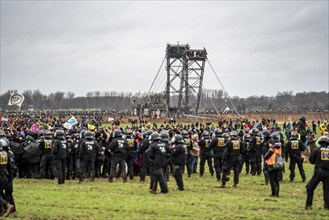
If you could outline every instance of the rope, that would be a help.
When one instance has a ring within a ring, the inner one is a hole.
[[[211,67],[212,70],[218,81],[226,94],[228,94],[224,86],[220,80],[217,74],[211,64],[208,58],[207,60],[208,62],[210,67]],[[233,103],[230,97],[228,95],[227,99],[228,98],[235,111],[239,117],[241,117],[238,111],[237,110],[237,109]]]

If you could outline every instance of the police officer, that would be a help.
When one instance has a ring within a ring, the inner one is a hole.
[[[16,211],[15,200],[14,202],[13,191],[13,180],[15,175],[14,175],[16,167],[15,166],[14,155],[10,148],[8,140],[0,139],[0,144],[2,144],[3,150],[7,153],[8,157],[8,163],[10,163],[10,170],[8,170],[8,173],[7,180],[3,187],[4,193],[3,198],[10,204],[14,206],[12,212],[14,212]]]
[[[83,182],[83,180],[86,174],[86,171],[89,170],[90,174],[90,180],[94,182],[95,176],[95,161],[96,157],[100,154],[100,147],[98,143],[94,138],[91,131],[87,131],[86,130],[84,138],[86,138],[81,142],[79,155],[80,163],[79,182]]]
[[[135,152],[137,148],[137,144],[133,136],[132,137],[132,132],[129,128],[126,132],[126,139],[128,143],[128,150],[126,162],[128,167],[128,175],[130,180],[133,180],[134,176],[134,152]]]
[[[295,176],[295,165],[297,164],[303,182],[307,181],[306,180],[305,172],[303,166],[303,159],[301,155],[301,152],[305,150],[305,146],[303,144],[299,139],[298,141],[298,134],[296,131],[292,131],[291,134],[290,139],[287,144],[286,149],[287,151],[285,152],[286,156],[286,163],[288,160],[288,155],[290,159],[289,170],[290,168],[290,182],[292,182],[294,180]]]
[[[222,135],[222,133],[220,130],[216,129],[214,133],[215,135],[215,137],[211,140],[210,147],[213,151],[214,157],[214,167],[216,174],[217,181],[220,181],[221,179],[223,167],[223,156],[225,143],[225,139]]]
[[[184,141],[182,136],[177,134],[178,135],[175,135],[173,139],[172,154],[172,159],[174,166],[174,177],[176,181],[176,183],[178,187],[177,189],[181,191],[184,190],[183,177],[183,173],[184,167],[186,163],[186,148],[184,145]]]
[[[42,153],[40,167],[40,178],[46,178],[46,173],[50,173],[50,175],[48,175],[48,178],[53,179],[55,176],[56,178],[56,169],[54,163],[54,155],[52,154],[53,142],[53,132],[52,132],[48,130],[44,132],[46,133],[45,134],[44,139],[41,139],[39,146],[40,149]]]
[[[187,152],[186,158],[187,156],[187,161],[186,165],[188,176],[189,177],[191,177],[192,171],[192,167],[189,165],[191,165],[190,161],[192,160],[192,156],[191,156],[190,152],[192,149],[193,148],[191,138],[189,133],[185,130],[184,129],[181,133],[182,136],[184,141],[184,144],[187,149],[186,154]]]
[[[8,180],[8,176],[12,169],[11,164],[9,161],[7,152],[4,151],[2,147],[2,141],[0,141],[0,161],[1,159],[0,168],[0,189],[2,193]],[[5,200],[0,196],[0,207],[5,208],[5,211],[2,217],[6,217],[13,211],[15,207],[11,204]]]
[[[140,173],[140,182],[143,183],[144,183],[147,172],[147,171],[149,168],[149,163],[148,152],[149,144],[150,146],[149,139],[150,136],[153,132],[150,130],[143,134],[143,139],[140,144],[139,148],[139,152],[138,152],[141,158]]]
[[[231,168],[233,168],[234,172],[234,183],[233,187],[237,187],[237,185],[239,182],[240,161],[240,157],[244,154],[245,150],[244,151],[244,146],[242,145],[240,140],[238,140],[238,133],[235,131],[231,131],[230,134],[230,138],[231,138],[225,145],[225,147],[223,155],[223,161],[224,165],[222,183],[221,189],[226,187],[227,176]]]
[[[246,169],[246,174],[249,174],[250,170],[250,160],[249,155],[250,145],[251,135],[248,133],[243,135],[242,142],[243,145],[245,150],[245,154],[241,156],[241,161],[240,174],[245,163]]]
[[[152,142],[149,148],[148,156],[149,156],[150,161],[152,161],[152,167],[153,183],[151,182],[150,188],[150,192],[152,193],[156,193],[157,189],[157,184],[160,183],[161,193],[168,193],[168,189],[166,181],[164,175],[164,171],[166,166],[167,160],[170,154],[170,150],[169,146],[165,143],[161,141],[161,137],[159,133],[155,132],[151,134],[151,140]]]
[[[324,136],[323,136],[319,138],[319,141],[320,147],[314,150],[310,156],[310,162],[311,164],[315,164],[314,173],[312,177],[306,186],[307,192],[306,206],[305,209],[312,209],[312,206],[314,191],[320,182],[323,182],[323,189],[324,205],[324,209],[325,209],[329,210],[329,141],[328,137]]]
[[[74,160],[74,156],[75,152],[73,150],[73,143],[72,136],[68,134],[65,136],[67,143],[67,159],[66,157],[67,172],[66,179],[69,180],[72,178],[73,178],[74,169],[74,165],[75,161]]]
[[[169,156],[167,158],[166,166],[164,172],[165,170],[165,176],[167,181],[169,181],[169,177],[170,171],[168,170],[174,170],[172,161],[171,154],[172,153],[171,150],[169,152]],[[170,142],[170,136],[168,131],[164,130],[163,130],[160,132],[161,142],[167,145],[167,149],[168,148],[170,149],[170,145],[169,140]]]
[[[263,140],[262,153],[264,158],[265,155],[268,151],[270,147],[269,146],[269,141],[271,138],[270,132],[268,130],[264,130],[262,133]],[[263,165],[263,170],[265,181],[265,185],[268,185],[269,181],[269,173],[267,167],[267,163],[264,162]]]
[[[123,139],[122,134],[120,130],[116,130],[112,133],[114,138],[111,142],[108,148],[108,149],[111,153],[112,156],[111,161],[111,165],[110,174],[108,180],[109,184],[110,182],[111,184],[116,173],[116,168],[118,164],[121,169],[121,173],[123,177],[123,182],[127,182],[127,178],[125,162],[127,156],[128,150],[128,145],[127,140]]]
[[[273,167],[274,163],[275,165],[276,155],[278,155],[282,156],[282,154],[281,143],[277,142],[275,143],[273,139],[270,139],[267,143],[269,147],[269,150],[265,153],[264,157],[265,163],[268,165],[264,168],[268,170],[270,183],[271,189],[271,196],[275,196],[278,197],[279,195],[280,188],[279,179],[279,170],[275,170]],[[277,135],[279,134],[275,134],[274,136]],[[272,136],[273,137],[273,133]]]
[[[63,184],[65,183],[66,171],[66,162],[67,148],[67,144],[63,130],[57,130],[55,133],[54,138],[55,136],[54,145],[52,151],[52,152],[54,156],[55,165],[57,172],[58,184]]]
[[[200,163],[200,177],[202,177],[204,173],[204,166],[206,161],[207,161],[209,169],[211,176],[213,176],[214,172],[212,161],[213,154],[212,149],[210,146],[211,139],[208,131],[204,131],[202,135],[202,139],[199,141],[199,145],[201,152],[200,158],[201,156]]]
[[[254,175],[260,175],[262,170],[261,163],[262,148],[261,145],[261,138],[259,134],[259,129],[257,128],[253,128],[251,133],[250,148],[249,154],[251,166],[251,174]]]

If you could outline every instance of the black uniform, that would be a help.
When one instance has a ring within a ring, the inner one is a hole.
[[[65,183],[66,171],[66,161],[67,147],[67,143],[64,136],[59,136],[61,137],[57,137],[54,141],[54,145],[52,151],[52,152],[54,156],[55,165],[57,172],[58,184],[63,184]]]
[[[141,141],[139,148],[139,155],[141,155],[140,175],[140,181],[143,182],[145,181],[145,179],[149,165],[148,151],[149,145],[150,145],[149,140],[145,139]]]
[[[89,170],[90,174],[90,178],[93,182],[95,178],[95,160],[97,155],[100,154],[100,147],[97,141],[91,136],[88,136],[81,142],[79,155],[80,163],[79,181],[82,182],[86,174],[86,171]]]
[[[251,174],[254,175],[260,175],[262,170],[261,162],[262,150],[261,141],[261,137],[257,134],[253,134],[250,143],[250,148],[249,155],[251,166]]]
[[[324,207],[325,209],[329,209],[329,141],[326,142],[328,143],[320,143],[320,147],[314,150],[310,156],[310,162],[311,164],[315,164],[314,173],[312,177],[306,186],[307,192],[306,209],[310,209],[312,206],[314,191],[320,182],[323,182],[323,187]]]
[[[306,180],[305,172],[303,166],[303,159],[301,156],[301,152],[305,150],[305,148],[302,142],[296,139],[294,139],[288,141],[286,148],[287,151],[285,152],[286,156],[286,162],[288,158],[289,155],[290,161],[289,167],[290,171],[290,181],[293,181],[295,177],[295,165],[297,164],[300,174],[304,183],[305,179]]]
[[[223,170],[223,156],[225,144],[225,138],[220,136],[216,137],[214,137],[210,143],[210,147],[213,151],[214,159],[214,167],[216,174],[217,181],[220,181],[221,179],[222,174]]]
[[[53,140],[52,137],[46,137],[46,138],[41,140],[39,146],[39,147],[42,152],[40,167],[40,178],[47,178],[45,177],[52,179],[55,177],[56,177],[56,169],[54,163],[54,156],[52,153],[53,144]]]
[[[126,162],[128,167],[128,175],[130,180],[132,180],[134,177],[134,153],[137,149],[137,144],[134,138],[130,136],[129,135],[126,139],[128,144],[128,150]]]
[[[210,144],[211,140],[210,137],[205,137],[205,138],[200,140],[199,142],[199,146],[201,151],[200,170],[200,176],[202,177],[204,173],[204,166],[206,161],[207,161],[209,169],[209,171],[212,177],[214,173],[214,171],[212,163],[212,156],[213,158],[212,147],[211,149]]]
[[[250,170],[250,159],[249,155],[250,147],[250,140],[243,140],[242,143],[243,145],[245,150],[245,154],[241,156],[241,158],[240,165],[241,163],[240,170],[240,174],[242,170],[243,168],[244,163],[246,167],[245,171],[246,169],[246,174],[249,174]]]
[[[225,186],[227,180],[227,176],[232,167],[234,170],[234,187],[236,187],[239,182],[240,162],[240,158],[244,153],[244,147],[240,140],[229,140],[225,145],[225,149],[223,155],[224,168],[223,173],[222,183],[222,187],[226,187]]]
[[[164,174],[167,163],[167,160],[170,154],[170,150],[169,145],[159,140],[159,141],[154,142],[150,145],[148,154],[149,158],[152,162],[152,169],[154,178],[154,182],[152,186],[152,191],[156,193],[158,181],[161,189],[161,193],[167,193],[168,189]]]
[[[4,193],[3,198],[10,204],[14,206],[13,210],[11,211],[15,212],[16,211],[15,200],[14,202],[13,191],[13,184],[15,169],[15,164],[14,155],[12,151],[7,147],[3,147],[4,151],[7,152],[8,158],[8,163],[10,163],[10,170],[8,170],[7,182],[5,183],[4,188],[3,187]]]
[[[174,177],[179,190],[184,190],[183,177],[183,173],[184,167],[186,163],[186,155],[187,155],[186,151],[186,147],[181,143],[179,143],[175,145],[175,146],[172,150],[172,159],[174,166]]]
[[[0,152],[0,161],[1,159],[0,168],[0,189],[2,193],[4,189],[6,184],[8,183],[8,177],[9,175],[9,179],[12,174],[9,173],[12,172],[11,162],[9,161],[9,157],[7,153],[1,147]],[[4,207],[6,208],[6,212],[4,216],[2,217],[5,217],[9,215],[9,213],[13,211],[15,206],[9,203],[0,196],[0,207]]]
[[[113,182],[113,178],[115,177],[116,172],[116,168],[118,164],[121,169],[121,173],[123,177],[123,181],[126,182],[127,180],[127,176],[126,171],[125,162],[127,155],[128,149],[128,145],[127,140],[126,140],[121,137],[116,137],[118,138],[113,139],[111,143],[110,144],[109,149],[111,152],[112,157],[111,162],[111,166],[109,178],[108,177],[109,182]]]

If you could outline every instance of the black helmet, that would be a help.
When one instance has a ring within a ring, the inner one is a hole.
[[[113,133],[113,137],[115,138],[120,137],[122,137],[122,133],[121,130],[115,130]]]
[[[161,131],[160,136],[162,141],[169,142],[169,133],[166,131]]]
[[[210,136],[209,137],[209,132],[208,131],[204,131],[202,135],[204,138],[209,138]]]
[[[184,138],[188,136],[190,134],[185,130],[184,129],[181,133],[181,134],[183,137]]]
[[[321,136],[319,139],[318,143],[320,144],[325,143],[323,144],[329,145],[329,138],[326,136]]]
[[[80,137],[83,138],[85,137],[86,130],[82,130],[80,133]]]
[[[274,134],[273,132],[271,136],[272,138],[275,142],[279,142],[281,139],[281,134],[278,132],[274,132]]]
[[[149,139],[150,137],[150,141],[155,142],[153,141],[161,140],[161,137],[159,133],[155,132],[154,132],[150,135]]]
[[[216,129],[215,132],[214,132],[216,137],[222,137],[222,133],[220,129]]]
[[[56,139],[57,138],[61,138],[64,139],[64,131],[62,130],[57,130],[54,135]]]
[[[238,137],[238,133],[235,131],[231,131],[230,133],[230,137],[233,139],[237,139]]]
[[[149,130],[147,131],[144,133],[143,132],[143,137],[146,139],[150,138],[148,137],[154,132],[150,130]]]
[[[264,130],[262,133],[262,135],[264,139],[268,139],[271,138],[270,132],[268,130]]]
[[[254,135],[259,133],[259,129],[255,127],[253,128],[252,129],[252,134]]]
[[[175,144],[180,143],[184,144],[182,143],[184,143],[183,137],[180,135],[178,134],[174,136],[173,141]]]
[[[227,133],[223,133],[222,136],[226,139],[227,139],[231,136]]]
[[[306,117],[304,116],[303,115],[300,119],[301,121],[305,123],[306,121]]]
[[[84,135],[85,138],[88,139],[93,139],[93,136],[91,131],[86,131]]]
[[[243,138],[244,141],[250,141],[251,137],[252,136],[248,133],[244,135]]]
[[[49,130],[46,130],[45,133],[46,134],[44,134],[46,139],[52,139],[53,137],[53,132]]]
[[[128,129],[127,129],[125,133],[127,137],[131,137],[132,135],[132,130]]]
[[[2,130],[0,130],[0,137],[6,137],[6,133]]]
[[[298,132],[296,131],[292,131],[291,134],[290,139],[292,140],[296,140],[298,137]]]

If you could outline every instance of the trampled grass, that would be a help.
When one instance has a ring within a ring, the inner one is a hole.
[[[228,188],[224,189],[217,188],[220,184],[208,172],[201,178],[196,174],[189,179],[184,174],[185,191],[176,191],[175,179],[171,177],[169,183],[169,194],[149,194],[148,189],[149,178],[143,185],[138,182],[139,178],[124,184],[120,178],[110,185],[103,177],[91,183],[88,179],[80,185],[73,180],[68,181],[63,185],[57,185],[56,180],[14,179],[14,192],[17,208],[17,218],[24,219],[150,219],[269,219],[328,219],[329,211],[323,210],[322,184],[319,185],[315,192],[313,210],[304,210],[306,195],[305,184],[301,180],[298,170],[296,170],[296,177],[294,183],[289,183],[289,172],[287,168],[281,187],[280,198],[270,197],[270,186],[264,185],[264,177],[246,175],[244,170],[240,176],[240,183],[238,188],[232,188],[232,179],[227,184]],[[313,166],[309,164],[304,164],[308,180],[312,177]]]

